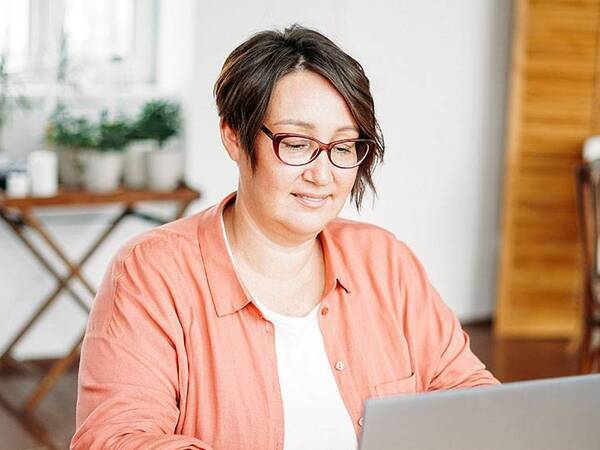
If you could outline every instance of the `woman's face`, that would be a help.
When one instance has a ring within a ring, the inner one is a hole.
[[[260,131],[256,143],[257,167],[253,173],[248,159],[242,151],[237,159],[240,171],[240,181],[238,200],[243,202],[257,224],[264,230],[287,241],[294,240],[299,241],[314,238],[332,219],[336,218],[352,190],[358,169],[340,169],[331,164],[325,152],[321,152],[317,159],[304,166],[289,166],[280,161],[274,152],[271,139]],[[279,80],[274,88],[264,123],[274,133],[297,133],[313,137],[325,143],[341,139],[359,137],[359,131],[344,99],[328,80],[318,74],[305,70],[290,73]]]

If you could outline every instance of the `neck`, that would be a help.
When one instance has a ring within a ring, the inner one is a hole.
[[[224,211],[223,217],[226,233],[236,265],[253,269],[252,271],[275,280],[282,281],[293,279],[304,273],[311,268],[316,258],[322,258],[320,244],[315,236],[307,240],[291,242],[266,230],[254,218],[243,202],[236,198],[235,202],[227,206]]]

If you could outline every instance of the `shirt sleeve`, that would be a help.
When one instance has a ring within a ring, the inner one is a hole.
[[[406,305],[407,335],[416,356],[414,363],[419,374],[420,390],[427,391],[443,390],[496,384],[500,382],[487,370],[485,366],[471,351],[468,336],[463,330],[456,316],[448,306],[444,303],[436,290],[431,284],[422,265],[411,250],[404,243],[400,242],[401,262],[401,287]]]
[[[188,449],[211,449],[210,445],[197,438],[176,434],[179,417],[179,400],[182,396],[180,379],[188,375],[180,373],[186,366],[186,355],[176,350],[184,348],[183,336],[177,318],[172,285],[167,278],[164,262],[145,254],[141,247],[130,249],[125,257],[116,257],[107,272],[94,302],[82,348],[79,373],[76,431],[71,442],[71,450],[118,449],[158,449],[165,450]]]

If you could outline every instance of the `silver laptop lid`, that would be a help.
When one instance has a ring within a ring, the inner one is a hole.
[[[370,399],[366,403],[364,427],[360,450],[563,450],[569,449],[586,450],[600,450],[600,374],[502,384],[503,385]]]

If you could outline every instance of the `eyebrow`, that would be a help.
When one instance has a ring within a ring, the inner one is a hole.
[[[292,125],[310,129],[314,129],[316,127],[312,124],[307,122],[291,119],[286,119],[273,123],[273,126],[280,125]],[[356,126],[350,125],[337,128],[336,132],[347,131],[354,131],[359,132],[360,130]]]

